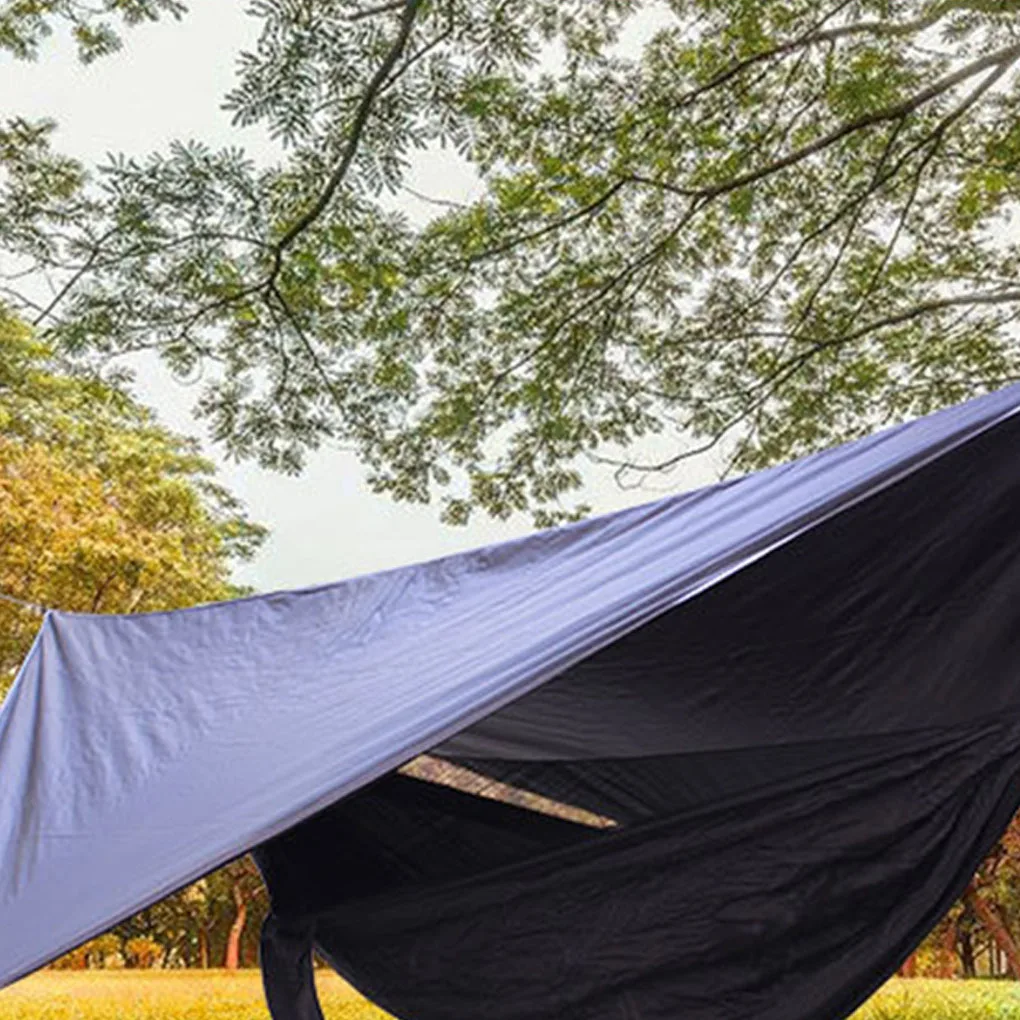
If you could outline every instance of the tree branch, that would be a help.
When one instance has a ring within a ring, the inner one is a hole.
[[[871,34],[887,37],[907,35],[924,30],[932,26],[953,9],[961,9],[967,6],[965,0],[944,0],[927,13],[910,22],[896,23],[876,21],[858,22],[830,29],[820,27],[848,6],[848,2],[842,2],[808,30],[796,38],[746,57],[715,75],[707,82],[674,100],[673,107],[685,106],[705,94],[727,83],[753,66],[823,43],[832,44],[854,35]]]
[[[853,0],[843,0],[838,5],[799,37],[743,59],[718,73],[702,85],[695,88],[675,99],[671,105],[673,109],[686,106],[701,96],[726,84],[750,68],[778,57],[782,57],[813,44],[818,38],[819,28],[849,5]]]
[[[975,307],[1020,302],[1020,287],[988,293],[973,293],[949,296],[922,302],[910,308],[875,320],[847,333],[825,340],[817,341],[806,350],[791,358],[755,386],[752,391],[764,391],[766,399],[775,389],[816,356],[824,351],[849,344],[881,330],[906,323],[929,314],[961,306]]]
[[[695,187],[681,187],[665,181],[634,174],[623,175],[621,179],[660,188],[687,198],[713,199],[755,183],[793,166],[864,129],[906,117],[934,99],[989,67],[995,69],[982,83],[979,94],[991,87],[1020,56],[1020,44],[1014,44],[986,55],[971,62],[903,101],[859,117],[830,131],[808,144],[784,156],[718,184]]]
[[[359,100],[346,144],[336,167],[316,201],[284,234],[277,243],[274,267],[270,279],[274,281],[281,268],[283,254],[290,245],[321,216],[330,203],[349,170],[357,153],[360,142],[377,97],[386,83],[401,57],[411,34],[415,20],[424,0],[402,0],[403,12],[397,37]]]
[[[469,265],[473,265],[511,250],[521,245],[535,240],[566,227],[597,212],[629,183],[625,180],[619,180],[605,191],[596,199],[565,216],[532,232],[519,235],[505,242],[470,256],[464,261]]]
[[[362,12],[361,16],[403,8],[398,34],[359,100],[347,140],[337,165],[316,201],[289,227],[278,241],[268,247],[272,254],[272,263],[265,278],[204,305],[184,320],[181,338],[185,337],[192,326],[209,313],[236,303],[250,296],[259,295],[268,302],[275,298],[309,354],[317,371],[322,377],[332,397],[339,407],[339,400],[328,379],[318,358],[277,285],[285,252],[325,211],[343,182],[354,160],[375,102],[385,86],[403,53],[424,0],[401,0],[395,3]]]
[[[987,306],[1008,303],[1020,303],[1020,287],[999,292],[956,295],[921,303],[901,312],[876,320],[845,335],[816,343],[808,350],[787,361],[755,386],[750,392],[759,394],[710,436],[705,442],[657,463],[650,464],[626,463],[619,466],[624,469],[642,473],[652,473],[668,471],[680,463],[713,449],[735,428],[756,413],[782,384],[822,351],[854,342],[872,333],[936,312],[959,306]]]
[[[50,301],[32,320],[32,325],[36,327],[40,325],[44,319],[50,316],[55,308],[86,273],[90,270],[100,254],[102,244],[110,237],[118,231],[120,227],[114,227],[107,231],[95,242],[87,259],[72,275],[54,295]]]
[[[955,10],[964,10],[969,6],[966,0],[945,0],[934,4],[927,14],[922,15],[911,21],[900,23],[875,20],[860,22],[821,31],[816,34],[815,40],[833,42],[853,35],[870,34],[885,37],[897,37],[921,32],[933,26],[944,17]]]
[[[826,341],[822,341],[815,345],[813,352],[852,342],[878,330],[902,324],[922,316],[950,308],[962,306],[986,306],[1020,302],[1020,287],[989,293],[976,293],[950,296],[921,303],[909,309],[874,321],[839,337]]]
[[[585,298],[556,321],[539,343],[496,375],[479,402],[480,407],[486,403],[499,384],[550,347],[562,330],[586,311],[592,308],[620,285],[624,284],[643,268],[654,261],[697,212],[698,204],[696,200],[690,202],[687,213],[662,236],[657,242],[598,287],[594,293]]]
[[[808,246],[831,229],[848,214],[852,213],[863,203],[893,180],[917,153],[927,149],[915,171],[912,189],[915,193],[920,183],[920,177],[954,122],[963,116],[994,83],[999,78],[997,74],[986,78],[960,103],[937,123],[932,132],[912,145],[898,156],[894,164],[873,179],[867,188],[849,198],[820,226],[803,237],[780,268],[741,311],[745,313],[765,300]]]
[[[869,184],[856,207],[851,214],[843,239],[834,256],[818,281],[809,291],[807,299],[798,319],[797,329],[808,320],[817,300],[835,274],[843,260],[856,233],[869,199],[876,191],[884,168],[889,158],[896,140],[902,129],[906,119],[902,118],[895,122],[877,162]]]
[[[290,324],[299,342],[311,360],[314,369],[320,378],[335,407],[343,413],[347,410],[340,398],[327,371],[321,361],[311,342],[286,299],[280,291],[275,281],[271,281],[266,292],[267,303],[271,309],[270,296],[278,302],[280,309]]]
[[[406,73],[408,69],[423,58],[452,35],[454,30],[454,22],[452,8],[448,8],[447,24],[443,31],[430,40],[409,56],[391,73],[379,89],[380,95],[387,90]]]
[[[350,15],[348,21],[355,22],[382,14],[398,10],[405,5],[405,0],[392,0],[392,2],[385,3],[372,7],[362,9]]]

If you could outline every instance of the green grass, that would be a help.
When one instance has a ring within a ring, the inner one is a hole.
[[[258,971],[154,972],[122,971],[70,972],[47,971],[36,974],[0,992],[0,1020],[267,1020]],[[1020,1020],[1020,984],[1007,982],[915,980],[890,982],[854,1016],[854,1020]],[[327,1020],[386,1020],[386,1015],[366,1002],[331,972],[319,971],[316,979]]]

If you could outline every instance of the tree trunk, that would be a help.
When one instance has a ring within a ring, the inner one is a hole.
[[[964,979],[972,979],[977,976],[975,954],[972,936],[969,930],[963,930],[958,933],[959,952]]]
[[[954,978],[956,974],[956,955],[957,927],[955,922],[949,922],[940,942],[939,949],[939,965],[938,976],[943,979]]]
[[[247,901],[241,883],[235,882],[232,889],[235,906],[235,917],[231,925],[226,945],[224,967],[229,970],[237,970],[240,962],[240,946],[247,915]]]
[[[201,969],[209,969],[209,945],[208,932],[206,926],[202,925],[199,929],[199,965]]]
[[[1016,979],[1020,979],[1020,951],[1007,928],[993,908],[980,896],[972,883],[967,889],[964,896],[965,901],[995,941],[996,945],[1004,955],[1011,975]]]

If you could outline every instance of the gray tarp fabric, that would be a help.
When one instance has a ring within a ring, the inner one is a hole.
[[[856,1006],[936,920],[1016,806],[1020,745],[1020,388],[1015,387],[749,478],[456,556],[321,587],[174,612],[119,617],[49,612],[0,716],[0,985],[8,983],[220,864],[259,844],[277,915],[315,928],[332,961],[393,1011],[424,1020],[465,1016],[477,1007],[498,1018],[831,1017]],[[601,813],[618,824],[601,832],[490,804],[388,773],[428,749],[483,774]],[[317,907],[280,870],[317,826],[339,824],[357,889],[333,888]],[[378,864],[426,833],[415,863],[381,871]],[[299,988],[279,1015],[315,1016]]]

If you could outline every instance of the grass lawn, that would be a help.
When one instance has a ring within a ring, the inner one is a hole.
[[[0,992],[0,1020],[269,1020],[258,971],[109,971],[43,971],[33,975]],[[317,986],[327,1020],[387,1020],[387,1015],[369,1004],[330,970],[316,972]]]
[[[853,1020],[1020,1020],[1020,984],[1008,981],[953,981],[926,979],[899,980],[894,978],[854,1015]]]
[[[263,1003],[259,972],[141,972],[137,971],[59,972],[40,972],[0,992],[0,1020],[267,1020],[268,1014]],[[1008,982],[958,982],[915,979],[891,982],[855,1015],[854,1020],[1020,1020],[1020,985]],[[387,1020],[386,1015],[368,1004],[331,972],[319,971],[316,977],[327,1020]]]

